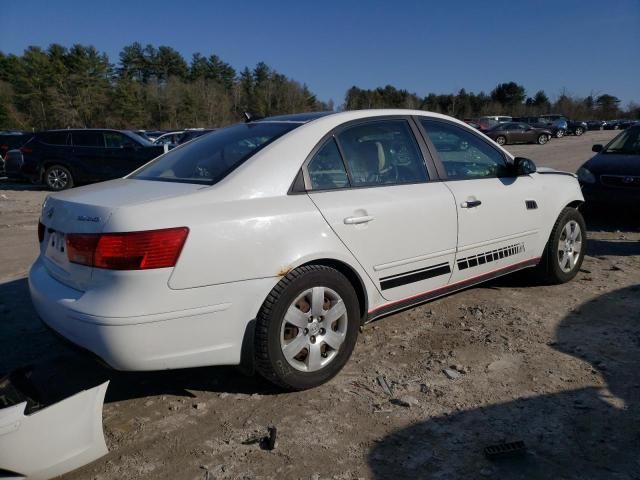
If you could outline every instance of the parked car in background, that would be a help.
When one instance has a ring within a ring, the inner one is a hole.
[[[539,116],[542,123],[548,127],[556,128],[556,136],[559,138],[567,134],[572,134],[579,136],[588,130],[586,122],[571,120],[562,115],[554,114],[549,115],[543,115]]]
[[[54,130],[37,133],[19,149],[9,151],[5,163],[8,177],[25,177],[36,183],[42,183],[51,190],[56,191],[67,189],[77,184],[102,181],[122,177],[164,152],[166,147],[155,145],[131,131],[125,131],[102,129],[70,129],[66,130]]]
[[[34,134],[30,132],[16,131],[0,131],[0,158],[4,158],[9,150],[19,148],[31,138],[32,138]]]
[[[177,143],[180,144],[185,143],[191,140],[211,132],[216,129],[197,128],[189,129],[185,130],[179,138]]]
[[[591,120],[586,122],[587,124],[587,129],[590,130],[604,130],[606,125],[607,125],[607,122],[602,120]]]
[[[135,133],[151,142],[152,142],[157,138],[165,133],[164,131],[158,130],[134,130],[133,133]]]
[[[481,116],[477,121],[480,130],[483,131],[489,130],[500,123],[512,122],[512,116]]]
[[[548,282],[563,284],[578,273],[586,250],[586,227],[578,208],[584,199],[574,175],[537,167],[531,160],[515,157],[463,122],[435,113],[406,110],[361,110],[336,113],[309,113],[268,118],[226,127],[168,152],[125,178],[51,195],[43,205],[38,229],[40,253],[29,274],[29,287],[36,312],[48,326],[120,370],[147,370],[243,364],[286,390],[301,390],[320,385],[338,374],[353,352],[362,324],[512,271],[535,266]]]
[[[497,125],[485,132],[486,135],[500,145],[520,143],[537,143],[544,146],[552,137],[552,132],[547,129],[534,127],[525,123],[517,122],[510,122],[508,123],[502,123]]]
[[[176,131],[165,133],[156,138],[151,142],[157,145],[162,145],[166,144],[169,145],[177,145],[181,136],[185,132],[181,130],[182,131]]]
[[[640,125],[628,128],[619,134],[605,146],[595,144],[592,149],[597,154],[581,166],[577,172],[587,206],[592,207],[615,207],[624,212],[631,210],[640,211]]]

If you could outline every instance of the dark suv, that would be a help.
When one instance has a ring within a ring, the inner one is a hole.
[[[6,173],[9,178],[26,178],[35,183],[43,183],[51,190],[57,191],[72,187],[74,184],[96,182],[122,177],[126,175],[164,152],[166,147],[155,145],[131,131],[99,129],[55,130],[38,133],[18,150],[12,150],[7,153],[5,164]]]

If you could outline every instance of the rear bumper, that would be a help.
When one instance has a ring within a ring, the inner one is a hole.
[[[163,296],[185,297],[194,304],[191,308],[126,316],[112,316],[90,313],[91,308],[112,303],[126,303],[130,300],[112,293],[118,289],[107,289],[104,294],[83,292],[69,287],[50,276],[41,259],[37,259],[29,272],[29,284],[33,305],[44,323],[69,341],[95,354],[116,370],[137,371],[171,369],[215,365],[236,365],[240,363],[243,338],[250,320],[255,317],[257,310],[277,279],[261,279],[173,292],[164,283],[165,292],[158,292]],[[149,312],[153,311],[153,299],[148,295],[141,295],[133,311],[140,312],[140,304],[149,306]],[[185,306],[183,297],[175,303]],[[194,290],[201,290],[194,297]],[[148,294],[148,290],[139,292]]]

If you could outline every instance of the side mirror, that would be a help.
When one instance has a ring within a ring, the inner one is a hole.
[[[516,176],[523,176],[531,174],[536,172],[537,170],[535,163],[531,160],[527,158],[521,157],[516,157],[514,160],[514,168]]]
[[[592,151],[595,152],[599,152],[603,150],[603,145],[601,144],[594,144],[592,147]]]

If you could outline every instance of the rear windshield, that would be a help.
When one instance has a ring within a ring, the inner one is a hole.
[[[295,123],[277,123],[259,122],[234,125],[202,136],[190,142],[180,146],[159,157],[128,178],[134,179],[213,185],[222,179],[259,150],[299,125]]]

